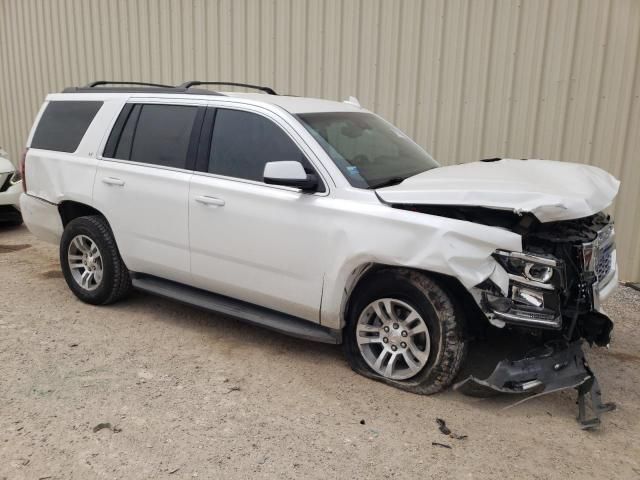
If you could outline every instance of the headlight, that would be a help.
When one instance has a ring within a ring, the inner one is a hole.
[[[11,184],[15,184],[21,181],[22,179],[19,170],[16,170],[13,174],[10,179]]]
[[[521,281],[524,283],[535,282],[535,286],[548,287],[554,286],[559,287],[563,285],[564,277],[564,266],[563,262],[552,258],[518,252],[513,252],[498,250],[492,255],[510,275],[511,279],[517,281]]]
[[[531,280],[538,281],[544,283],[548,283],[551,279],[554,273],[553,269],[549,266],[536,264],[537,263],[527,262],[524,268],[524,276]]]

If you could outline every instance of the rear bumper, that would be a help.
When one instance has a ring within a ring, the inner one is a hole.
[[[30,232],[40,239],[58,245],[63,232],[63,227],[57,205],[27,194],[20,195],[20,205],[24,221]]]

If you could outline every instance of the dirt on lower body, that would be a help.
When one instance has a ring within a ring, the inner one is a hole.
[[[560,478],[640,478],[640,370],[637,357],[640,344],[640,292],[621,287],[605,306],[616,325],[611,350],[586,348],[592,367],[598,376],[605,401],[616,401],[618,410],[604,415],[602,427],[596,432],[581,432],[576,421],[575,390],[553,393],[504,411],[514,398],[473,399],[450,391],[427,397],[409,394],[359,376],[349,370],[339,347],[298,340],[152,296],[136,294],[124,302],[106,308],[82,304],[71,294],[59,272],[57,247],[39,242],[23,228],[0,231],[0,479],[183,478]],[[447,435],[443,433],[436,418],[446,422]]]

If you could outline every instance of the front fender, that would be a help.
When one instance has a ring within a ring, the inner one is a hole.
[[[455,277],[469,290],[493,274],[497,264],[491,255],[498,248],[515,251],[522,251],[521,236],[503,229],[452,219],[382,206],[369,208],[367,212],[350,215],[348,211],[342,214],[349,217],[340,222],[341,227],[333,229],[330,244],[332,255],[326,270],[321,311],[321,323],[331,328],[342,328],[344,322],[342,309],[349,291],[348,286],[365,264],[377,264],[426,270]]]

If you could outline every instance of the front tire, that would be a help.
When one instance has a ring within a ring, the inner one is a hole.
[[[352,368],[360,374],[410,392],[421,394],[431,394],[441,391],[452,383],[459,371],[466,355],[467,343],[464,337],[463,319],[462,314],[446,291],[432,278],[420,272],[406,269],[380,270],[364,281],[356,290],[347,313],[344,348],[346,356]]]
[[[77,218],[68,223],[62,235],[60,246],[60,262],[64,277],[71,291],[83,302],[96,305],[104,305],[113,303],[125,297],[131,290],[131,281],[129,273],[120,255],[112,232],[105,219],[100,216],[87,216]]]

